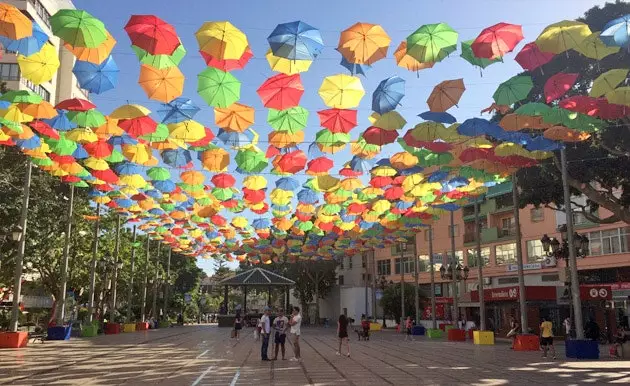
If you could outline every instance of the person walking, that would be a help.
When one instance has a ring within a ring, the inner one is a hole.
[[[281,349],[282,356],[282,360],[286,359],[285,355],[285,351],[286,333],[288,326],[288,318],[284,314],[284,310],[280,309],[278,312],[278,316],[274,319],[274,323],[273,324],[275,332],[274,336],[275,348],[275,354],[273,360],[277,360],[279,351]]]
[[[551,348],[552,354],[552,359],[556,359],[556,353],[554,344],[553,339],[553,324],[546,317],[542,317],[542,322],[540,326],[540,343],[543,349],[543,358],[546,358],[549,348]]]
[[[571,334],[572,330],[572,322],[570,317],[568,315],[567,318],[565,318],[563,322],[563,326],[565,331],[565,339],[568,340],[572,338]]]
[[[237,311],[235,316],[234,327],[234,338],[236,338],[237,342],[240,341],[240,332],[242,329],[243,321],[240,312],[241,311]]]
[[[293,308],[291,320],[289,322],[290,328],[290,332],[293,338],[293,343],[294,357],[289,360],[293,361],[301,361],[300,348],[300,340],[301,330],[302,316],[300,312],[300,308],[296,306]]]
[[[341,314],[338,320],[337,332],[339,340],[339,347],[336,355],[341,356],[341,351],[342,343],[345,341],[347,348],[347,352],[346,356],[350,358],[350,349],[348,335],[348,320],[345,315]]]
[[[518,334],[520,327],[519,323],[516,320],[514,316],[510,316],[510,331],[505,335],[509,338],[511,338],[512,342],[511,349],[514,349],[517,334]]]
[[[413,322],[411,318],[411,316],[408,316],[405,322],[406,335],[405,336],[405,341],[410,340],[410,341],[414,341],[412,333],[413,326]]]
[[[269,307],[265,307],[263,315],[261,318],[261,336],[262,340],[261,351],[261,359],[264,361],[269,361],[268,354],[268,350],[270,334],[270,320],[269,315],[270,311]]]

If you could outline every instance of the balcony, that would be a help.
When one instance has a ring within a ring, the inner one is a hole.
[[[484,244],[495,242],[499,239],[499,229],[495,227],[491,228],[481,228],[481,243]],[[475,233],[464,233],[464,244],[471,244],[476,242],[476,237]]]
[[[498,237],[501,238],[508,238],[515,237],[516,235],[516,228],[500,228],[502,229],[498,229]]]

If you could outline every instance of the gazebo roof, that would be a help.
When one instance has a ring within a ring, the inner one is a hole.
[[[254,268],[249,270],[248,270],[229,278],[224,279],[218,283],[219,285],[236,286],[242,286],[246,285],[255,286],[286,286],[295,285],[294,281],[270,271],[260,268]]]

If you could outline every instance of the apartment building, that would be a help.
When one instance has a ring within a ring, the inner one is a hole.
[[[15,6],[31,19],[36,22],[49,37],[49,41],[58,51],[60,62],[60,66],[56,76],[51,81],[36,85],[21,76],[15,52],[5,51],[0,59],[0,80],[6,83],[8,89],[15,90],[30,90],[38,94],[54,105],[63,100],[73,98],[89,99],[88,93],[79,87],[77,80],[72,71],[75,61],[74,55],[63,46],[59,38],[53,36],[50,26],[50,16],[54,14],[60,9],[76,8],[70,0],[6,0],[4,1]]]

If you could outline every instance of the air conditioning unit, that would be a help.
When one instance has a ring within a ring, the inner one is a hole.
[[[557,261],[555,257],[553,256],[549,257],[546,257],[543,261],[542,266],[545,268],[549,268],[556,267],[557,265]]]
[[[484,285],[492,285],[492,278],[488,277],[484,277],[483,280]]]

